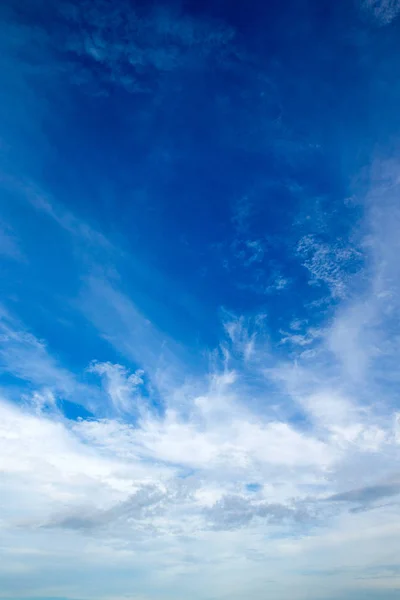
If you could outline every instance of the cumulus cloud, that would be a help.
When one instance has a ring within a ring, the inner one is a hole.
[[[201,386],[175,388],[173,395],[165,397],[166,411],[162,415],[145,412],[137,423],[115,419],[65,420],[61,413],[38,413],[35,402],[22,408],[2,400],[0,407],[3,502],[2,527],[11,548],[22,542],[27,553],[31,538],[60,554],[61,550],[53,538],[57,531],[72,537],[74,547],[89,554],[97,567],[112,572],[111,554],[121,570],[126,560],[139,567],[137,552],[147,560],[143,577],[149,590],[148,570],[158,567],[160,581],[175,569],[206,568],[203,542],[215,549],[210,553],[221,567],[227,561],[241,572],[244,555],[248,569],[266,557],[262,539],[268,539],[274,556],[292,557],[299,569],[306,569],[302,556],[316,563],[323,546],[325,559],[337,564],[335,536],[342,526],[341,539],[351,546],[350,531],[356,540],[356,526],[334,523],[358,502],[390,496],[395,489],[371,483],[355,493],[337,491],[339,482],[343,488],[348,475],[362,482],[369,470],[371,452],[379,452],[380,468],[395,471],[397,441],[394,422],[384,421],[376,428],[374,415],[365,413],[352,399],[320,387],[320,379],[314,380],[310,394],[310,371],[300,371],[291,383],[291,371],[280,371],[287,390],[271,396],[270,373],[259,394],[264,403],[252,408],[251,396],[241,382],[250,366],[254,374],[263,371],[270,349],[263,350],[265,318],[255,322],[230,318],[225,327],[228,340],[219,372],[217,360],[212,373]],[[94,362],[90,368],[104,379],[104,386],[118,410],[129,413],[142,379],[141,373],[131,373],[125,366]],[[284,413],[277,419],[275,405],[289,392],[309,417],[312,426],[305,428]],[[245,481],[261,482],[254,492],[245,488]],[[19,564],[10,554],[6,564],[11,571]],[[378,534],[387,537],[392,548],[396,546],[387,529]],[[301,533],[297,541],[286,536]],[[192,560],[182,558],[182,553],[190,553]],[[60,589],[68,592],[65,581]],[[330,511],[329,506],[344,508]],[[30,379],[30,371],[22,374]]]

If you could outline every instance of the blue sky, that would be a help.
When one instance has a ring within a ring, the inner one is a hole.
[[[400,221],[399,134],[400,2],[396,0],[300,1],[244,3],[210,2],[5,1],[0,10],[0,531],[0,598],[36,600],[231,600],[275,598],[279,600],[392,600],[400,593],[400,411],[398,363],[400,347]]]

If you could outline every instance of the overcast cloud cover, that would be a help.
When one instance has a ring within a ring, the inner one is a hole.
[[[400,2],[393,0],[256,2],[172,2],[5,0],[0,10],[0,288],[0,598],[39,600],[265,600],[391,600],[400,596],[400,261],[400,85]]]

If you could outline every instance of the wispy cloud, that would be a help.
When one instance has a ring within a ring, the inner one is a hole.
[[[266,406],[262,409],[250,399],[256,388],[246,388],[242,381],[248,369],[263,376],[265,362],[271,361],[271,348],[264,345],[266,330],[265,316],[254,323],[225,314],[227,341],[223,344],[222,363],[214,362],[213,371],[194,386],[169,388],[164,397],[166,411],[162,414],[144,410],[135,423],[113,419],[66,421],[59,412],[39,413],[34,400],[22,409],[4,400],[0,402],[3,470],[8,488],[3,519],[11,549],[23,538],[26,549],[30,547],[26,531],[46,548],[57,531],[69,532],[75,548],[93,552],[92,539],[101,553],[93,560],[104,569],[111,552],[115,560],[105,570],[109,573],[139,553],[147,560],[142,576],[148,591],[150,569],[158,568],[160,584],[171,585],[165,578],[170,569],[191,569],[181,556],[190,550],[198,569],[206,569],[202,543],[217,544],[213,557],[220,565],[221,553],[240,569],[245,551],[247,568],[257,576],[258,555],[266,556],[262,540],[267,536],[274,556],[290,557],[297,570],[305,568],[306,559],[318,564],[317,556],[323,547],[325,560],[337,564],[337,539],[351,546],[357,538],[357,524],[345,520],[354,503],[391,495],[396,490],[377,483],[366,484],[354,493],[338,491],[338,484],[344,489],[348,476],[361,482],[369,473],[371,458],[389,475],[398,468],[395,421],[379,418],[379,428],[372,414],[364,414],[363,407],[331,390],[320,391],[327,383],[313,377],[308,367],[290,382],[291,373],[282,371],[284,386],[313,423],[305,429],[276,415],[276,405],[285,391],[270,388],[271,371],[258,393]],[[105,378],[105,388],[120,414],[129,414],[143,375],[130,373],[124,366],[95,362],[90,368]],[[376,535],[394,549],[396,540],[382,522]],[[166,562],[160,557],[166,547],[177,553]],[[30,504],[28,508],[20,491],[29,489]],[[320,581],[318,573],[305,577],[308,582]],[[364,515],[374,513],[350,513],[353,519],[365,519]],[[44,349],[36,344],[33,350],[41,357]],[[6,564],[11,568],[17,563],[10,556]],[[249,482],[258,484],[253,492],[246,487]],[[61,572],[61,590],[67,593]],[[25,370],[22,376],[36,379]],[[343,508],[332,513],[330,506]],[[53,544],[53,553],[62,550]],[[303,534],[293,539],[294,531]],[[37,557],[38,566],[46,563]]]
[[[111,401],[104,412],[106,397],[97,385],[89,385],[84,376],[78,376],[65,366],[54,356],[44,340],[37,338],[26,326],[2,306],[0,310],[0,371],[1,375],[13,381],[13,388],[3,384],[3,388],[8,390],[9,399],[16,401],[20,399],[39,413],[47,411],[62,415],[62,404],[65,400],[85,407],[90,411],[98,412],[99,408],[101,414],[115,414],[115,407]]]
[[[30,295],[0,310],[0,400],[1,578],[4,598],[60,597],[77,600],[241,599],[245,597],[314,600],[377,597],[400,590],[400,577],[392,558],[400,554],[400,527],[398,523],[400,410],[397,402],[400,299],[399,234],[399,164],[380,162],[371,170],[368,193],[359,200],[361,220],[331,229],[319,202],[315,202],[317,217],[299,225],[296,190],[285,159],[282,176],[276,158],[292,133],[283,129],[284,112],[291,110],[290,90],[285,103],[269,75],[245,62],[234,27],[172,8],[133,8],[131,3],[65,2],[51,8],[49,19],[35,27],[10,28],[12,66],[17,65],[13,90],[28,90],[29,107],[17,112],[30,124],[54,74],[54,96],[61,98],[58,82],[69,80],[65,100],[99,99],[115,109],[127,105],[124,123],[131,123],[133,101],[145,100],[142,116],[151,121],[149,103],[164,112],[164,97],[175,98],[183,85],[179,76],[217,80],[209,113],[227,125],[213,140],[212,148],[235,148],[224,167],[231,177],[232,165],[261,162],[262,181],[232,206],[224,203],[219,231],[224,264],[203,294],[192,277],[198,304],[175,298],[177,318],[169,318],[166,305],[176,295],[172,277],[161,276],[145,255],[144,243],[125,255],[89,220],[84,220],[52,193],[16,161],[1,180],[5,189],[32,220],[31,232],[38,254],[53,266],[44,283],[74,279],[74,286],[60,286],[74,326],[62,340],[55,329],[58,309],[44,339],[28,319],[48,300],[47,293]],[[199,206],[173,204],[187,173],[180,163],[160,184],[168,203],[168,216],[154,252],[160,265],[167,264],[188,289],[186,257],[169,256],[163,236],[188,227],[179,219]],[[101,206],[112,205],[123,237],[134,218],[125,207],[135,202],[132,157],[127,151],[122,187]],[[178,320],[186,302],[194,314],[199,306],[208,305],[206,324],[214,343],[200,343]],[[17,227],[0,229],[0,255],[19,260],[27,253]],[[392,22],[399,11],[395,2],[362,3],[380,24]],[[58,236],[63,235],[65,265],[40,233],[49,231],[58,251]],[[108,136],[102,132],[110,179],[117,175]],[[194,108],[185,122],[201,127],[196,89],[191,98]],[[209,242],[192,249],[205,273]],[[250,185],[234,177],[220,197]],[[236,308],[221,310],[220,297],[231,300],[231,289],[237,291]],[[221,71],[236,81],[227,96],[221,86]],[[158,204],[141,239],[158,227]],[[197,174],[205,146],[190,154]],[[278,210],[266,211],[266,196],[277,199]],[[230,278],[224,293],[219,296],[220,273]],[[293,152],[297,157],[308,143],[300,139]],[[105,179],[96,163],[95,178],[100,187]],[[289,76],[281,86],[293,91],[296,85]],[[307,112],[309,96],[301,96],[301,112]],[[37,171],[49,173],[52,162],[44,162]],[[180,125],[183,140],[195,136]],[[169,112],[179,114],[186,98]],[[97,195],[88,211],[96,216]],[[278,42],[263,30],[260,39]],[[62,35],[52,30],[53,20],[60,25]],[[324,177],[314,187],[325,189]],[[263,174],[270,162],[274,173]],[[281,70],[277,60],[270,70]]]
[[[400,4],[399,0],[361,0],[361,6],[364,11],[370,14],[372,18],[376,20],[376,22],[382,25],[387,25],[397,17],[400,11]]]
[[[333,315],[319,328],[297,319],[276,346],[270,336],[268,314],[246,319],[224,311],[220,345],[197,370],[191,370],[183,349],[144,316],[116,278],[109,278],[94,264],[92,274],[83,276],[81,295],[76,307],[121,356],[121,362],[95,361],[88,365],[89,375],[98,375],[110,407],[106,418],[66,419],[58,402],[59,396],[76,400],[94,392],[55,360],[48,347],[5,310],[2,315],[2,370],[30,385],[23,407],[4,397],[0,404],[2,432],[0,436],[6,496],[3,524],[12,549],[22,543],[30,549],[29,535],[47,547],[57,533],[69,534],[83,553],[94,541],[100,553],[96,561],[109,572],[108,558],[111,553],[122,571],[127,557],[143,567],[147,590],[150,570],[159,569],[159,581],[165,583],[169,569],[191,573],[192,563],[181,558],[189,549],[197,569],[209,569],[202,554],[203,543],[217,544],[212,558],[242,569],[244,563],[257,578],[259,557],[277,556],[294,560],[297,572],[305,570],[307,559],[324,569],[328,563],[344,565],[337,553],[338,544],[355,545],[360,525],[372,532],[367,545],[378,561],[385,558],[372,548],[376,539],[384,540],[393,551],[398,548],[398,538],[390,527],[393,507],[379,506],[379,501],[396,495],[398,487],[393,478],[399,469],[397,415],[383,385],[378,388],[382,354],[365,350],[365,340],[379,339],[387,366],[395,358],[398,346],[385,344],[392,332],[390,325],[398,309],[396,265],[391,255],[398,241],[380,207],[390,184],[374,184],[368,203],[364,240],[365,264],[360,289],[352,283],[348,294],[338,294]],[[331,252],[325,249],[309,272],[326,282],[335,295],[337,276],[325,276],[325,261],[332,261]],[[382,404],[370,403],[366,380],[382,391]],[[301,575],[312,585],[321,580],[322,574]],[[166,548],[177,553],[169,561],[160,558]],[[162,403],[163,410],[148,409],[153,400]],[[138,552],[147,557],[146,565],[133,558]],[[11,556],[6,564],[12,569],[17,563]],[[377,525],[375,517],[383,512],[384,521]],[[289,357],[280,350],[290,344]],[[359,558],[367,564],[371,553]],[[310,345],[314,354],[304,353]],[[323,548],[324,562],[318,560]],[[270,551],[263,545],[268,538]],[[29,494],[30,506],[23,500]],[[292,586],[298,581],[292,573]],[[75,236],[75,227],[67,232]]]
[[[62,367],[48,352],[45,343],[37,338],[3,308],[0,313],[0,324],[1,346],[0,353],[2,370],[7,372],[22,380],[27,380],[39,388],[48,387],[65,394],[71,394],[75,387],[74,379],[67,370]]]
[[[156,328],[138,309],[128,296],[121,291],[116,283],[105,276],[93,274],[86,278],[82,291],[79,304],[83,312],[107,341],[129,360],[150,374],[155,385],[168,385],[168,381],[175,377],[179,380],[182,376],[182,366],[179,361],[183,350],[164,333]]]
[[[232,52],[232,41],[235,34],[233,29],[222,23],[208,19],[197,19],[166,7],[154,7],[144,13],[134,10],[128,2],[121,2],[110,10],[108,4],[101,2],[85,2],[83,11],[72,4],[66,3],[61,11],[71,34],[67,37],[65,49],[74,60],[74,74],[80,84],[89,82],[93,85],[103,84],[102,89],[104,94],[108,85],[115,84],[123,87],[131,93],[146,93],[154,91],[154,84],[162,84],[164,76],[179,69],[195,68],[199,69],[211,56],[213,61],[225,61]],[[156,76],[150,81],[146,74],[150,70]]]
[[[361,253],[355,248],[339,242],[335,243],[334,245],[320,241],[313,235],[307,235],[299,241],[297,249],[304,260],[304,265],[309,271],[311,275],[311,283],[316,284],[325,284],[334,297],[345,297],[348,292],[347,286],[356,269],[360,267],[361,257]]]
[[[117,411],[124,413],[131,413],[139,412],[141,400],[140,389],[144,382],[142,376],[144,372],[139,370],[131,374],[122,366],[117,364],[113,364],[109,362],[105,363],[101,363],[94,361],[89,368],[89,372],[95,373],[101,376],[105,384],[105,388],[112,401]]]
[[[66,232],[72,236],[72,239],[82,244],[87,244],[93,251],[99,249],[112,253],[115,249],[110,241],[101,232],[90,225],[50,197],[47,193],[40,189],[34,182],[23,179],[16,179],[13,175],[7,174],[3,174],[2,179],[2,183],[5,189],[15,195],[16,201],[25,202],[40,213],[48,217]]]

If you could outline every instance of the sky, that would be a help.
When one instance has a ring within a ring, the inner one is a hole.
[[[0,600],[393,600],[400,595],[400,319],[400,159],[400,0],[272,0],[268,2],[85,0],[4,0],[0,14]]]

